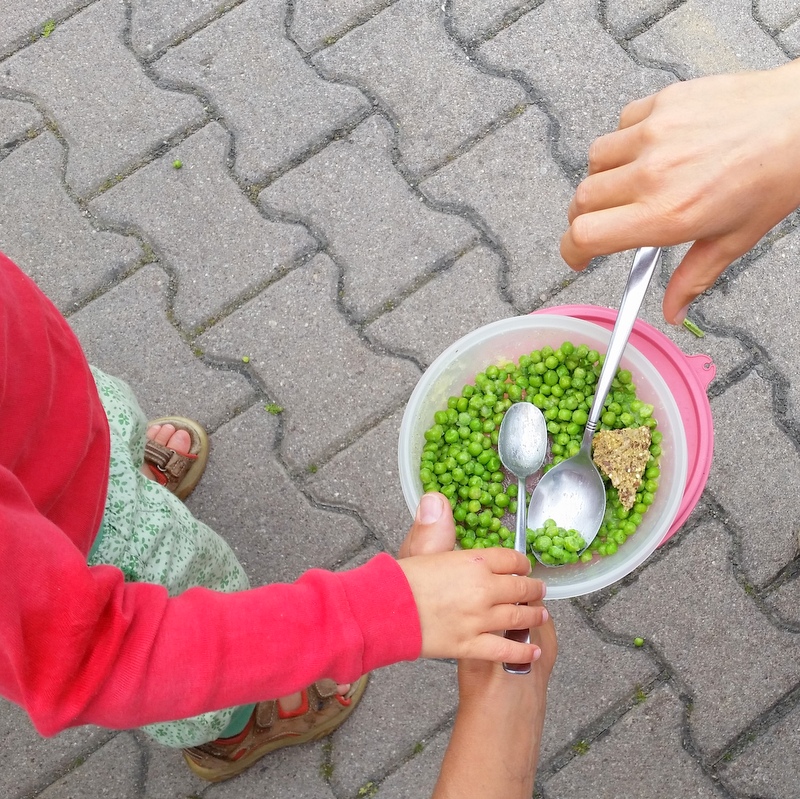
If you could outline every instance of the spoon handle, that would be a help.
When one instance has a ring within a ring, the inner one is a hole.
[[[518,478],[518,488],[517,505],[515,549],[523,554],[527,552],[527,540],[526,536],[527,530],[527,507],[526,484],[524,478]],[[530,629],[521,629],[519,630],[507,630],[503,633],[505,638],[524,643],[530,643]],[[531,670],[531,663],[503,663],[503,667],[506,672],[513,674],[528,674]]]
[[[610,340],[608,349],[597,384],[594,399],[586,426],[581,448],[589,448],[607,396],[616,373],[644,297],[661,254],[661,247],[643,247],[636,251]]]

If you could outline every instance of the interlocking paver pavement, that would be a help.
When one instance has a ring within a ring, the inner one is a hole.
[[[283,36],[285,7],[273,0],[249,0],[166,54],[153,65],[157,74],[172,82],[203,92],[224,117],[236,140],[235,172],[245,180],[258,183],[285,169],[305,151],[318,147],[340,129],[350,127],[371,108],[365,96],[355,88],[323,80],[303,58],[297,47]]]
[[[0,4],[0,244],[62,308],[95,364],[132,382],[148,415],[179,411],[208,425],[214,445],[207,475],[188,505],[229,540],[255,584],[292,580],[309,567],[348,568],[398,546],[411,519],[398,482],[397,437],[405,404],[422,372],[448,344],[479,324],[544,307],[580,303],[617,305],[631,257],[613,254],[577,275],[560,261],[558,246],[573,188],[585,170],[587,145],[612,127],[625,103],[680,79],[734,69],[770,67],[800,55],[800,4],[794,0],[500,0],[6,0]],[[716,428],[714,463],[702,499],[680,531],[629,578],[591,596],[549,603],[558,627],[560,652],[552,681],[536,791],[544,799],[611,797],[615,799],[796,799],[800,713],[800,588],[798,332],[800,233],[796,214],[732,269],[690,311],[707,334],[702,340],[665,324],[659,308],[664,286],[686,248],[668,251],[640,315],[690,354],[710,355],[717,370],[708,390]],[[190,773],[179,755],[137,732],[81,728],[42,740],[18,707],[0,703],[0,738],[6,749],[0,794],[8,799],[121,797],[135,799],[361,799],[415,799],[431,794],[457,703],[454,663],[417,661],[374,673],[361,707],[330,739],[274,753],[234,781],[211,786]]]

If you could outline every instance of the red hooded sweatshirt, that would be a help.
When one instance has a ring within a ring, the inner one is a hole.
[[[357,569],[337,574],[314,569],[292,584],[275,584],[229,595],[197,587],[171,599],[162,586],[124,582],[123,573],[113,566],[89,567],[85,561],[101,522],[108,480],[109,436],[105,414],[80,345],[63,317],[28,277],[0,253],[0,694],[24,708],[41,734],[52,735],[68,727],[87,724],[123,729],[286,695],[324,676],[346,683],[373,669],[420,656],[421,636],[418,613],[406,578],[394,559],[384,553]]]

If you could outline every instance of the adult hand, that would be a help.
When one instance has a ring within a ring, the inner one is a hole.
[[[544,586],[541,581],[525,577],[532,570],[527,557],[513,550],[501,548],[465,551],[439,551],[429,540],[438,539],[445,530],[450,549],[454,540],[454,524],[449,501],[441,494],[431,493],[423,496],[414,525],[400,553],[410,554],[412,541],[417,543],[417,551],[431,552],[402,558],[399,562],[409,582],[419,612],[422,634],[422,656],[433,658],[476,658],[498,662],[531,662],[541,656],[538,646],[513,641],[493,634],[497,630],[530,628],[540,625],[546,617],[543,607],[528,605],[544,598]],[[425,525],[432,525],[432,531],[426,535]]]
[[[593,257],[643,246],[666,246],[694,242],[668,283],[663,302],[663,314],[668,323],[681,324],[690,303],[713,283],[732,262],[753,247],[774,226],[800,205],[800,59],[773,70],[702,78],[672,85],[656,94],[631,103],[623,109],[617,131],[598,138],[589,149],[589,176],[579,185],[569,207],[569,227],[561,241],[561,255],[574,270],[584,269]]]
[[[546,707],[547,684],[557,653],[557,644],[553,622],[539,601],[534,604],[542,622],[531,629],[531,640],[541,654],[533,663],[530,675],[513,675],[506,673],[498,662],[464,658],[458,662],[459,705],[454,728],[432,799],[493,799],[498,796],[508,799],[525,799],[532,794]],[[431,493],[423,496],[414,523],[399,552],[400,558],[451,552],[455,543],[455,527],[447,500],[442,495]]]

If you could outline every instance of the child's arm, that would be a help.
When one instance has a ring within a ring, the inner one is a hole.
[[[671,85],[657,94],[632,102],[622,111],[618,130],[594,141],[589,151],[589,176],[579,185],[569,209],[569,228],[560,242],[563,257],[573,269],[583,269],[593,257],[643,246],[665,246],[695,242],[670,280],[662,303],[666,321],[680,324],[690,302],[710,286],[729,264],[752,247],[775,225],[800,205],[800,59],[773,70],[702,78]]]

